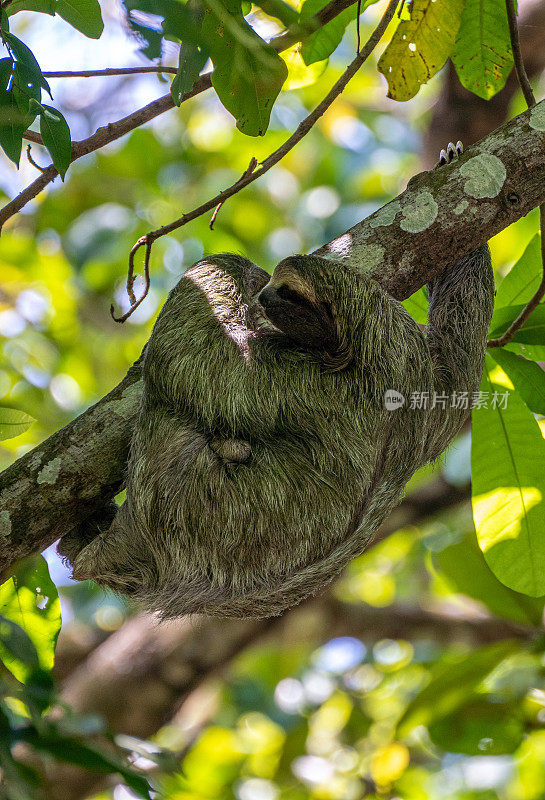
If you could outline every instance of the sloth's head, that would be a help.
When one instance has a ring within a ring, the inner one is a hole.
[[[346,275],[340,265],[322,258],[306,256],[290,256],[277,265],[271,278],[258,295],[258,300],[271,331],[277,333],[300,349],[322,357],[323,362],[336,371],[345,368],[350,362],[349,341],[347,320],[343,310],[343,297],[346,293]]]

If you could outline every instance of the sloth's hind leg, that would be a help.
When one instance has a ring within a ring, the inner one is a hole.
[[[92,516],[88,517],[76,526],[59,541],[57,548],[58,554],[72,565],[81,551],[85,548],[97,537],[103,532],[109,528],[118,512],[119,508],[113,500],[112,500],[97,510]]]
[[[129,595],[137,593],[140,586],[154,580],[153,560],[146,559],[144,553],[134,549],[134,538],[127,528],[124,507],[119,508],[113,504],[114,508],[99,514],[92,518],[84,536],[80,536],[78,546],[74,549],[72,540],[65,544],[65,536],[59,547],[59,552],[71,561],[73,578],[80,581],[91,579],[99,584]]]

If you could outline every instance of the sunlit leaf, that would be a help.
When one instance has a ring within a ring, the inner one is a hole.
[[[38,555],[24,560],[18,566],[13,576],[0,586],[0,614],[23,629],[35,649],[40,667],[45,670],[49,670],[53,667],[55,646],[61,623],[60,605],[56,588],[49,576],[48,568],[44,558]],[[2,656],[5,666],[22,682],[28,674],[28,668],[36,666],[33,660],[27,664],[3,649]]]
[[[512,341],[530,344],[536,344],[540,345],[545,344],[545,304],[541,304],[536,307],[520,329],[513,336]],[[497,310],[494,316],[493,321],[494,327],[490,329],[490,338],[496,338],[501,336],[524,309],[525,305],[515,305],[511,306],[505,306]]]
[[[491,328],[495,327],[496,310],[506,306],[525,304],[533,296],[539,285],[542,275],[541,244],[541,236],[537,233],[530,241],[521,256],[501,282],[497,290],[495,300],[495,313],[492,319]]]
[[[427,294],[423,286],[408,298],[402,301],[403,305],[417,323],[426,324],[429,304]]]
[[[513,65],[513,60],[510,43],[510,37],[504,0],[465,0],[461,21],[452,58],[458,76],[463,86],[485,100],[489,99],[503,88]]]
[[[472,467],[473,512],[478,541],[488,564],[497,577],[513,590],[536,597],[545,595],[545,502],[545,474],[542,467],[545,462],[545,442],[535,418],[515,391],[508,391],[505,403],[499,402],[494,409],[491,400],[495,394],[503,395],[509,382],[504,372],[487,355],[481,390],[488,393],[489,401],[487,407],[475,408],[473,412]]]
[[[514,387],[519,393],[530,410],[538,414],[545,415],[545,371],[536,363],[517,355],[502,348],[490,348],[490,357],[498,363],[509,377]]]
[[[379,60],[378,68],[388,82],[389,89],[388,96],[399,101],[406,101],[416,95],[422,84],[426,83],[445,63],[452,51],[460,23],[464,0],[413,0],[409,19],[400,22],[389,44]]]
[[[447,546],[442,550],[432,554],[433,564],[451,591],[463,593],[479,601],[488,607],[493,614],[526,625],[540,627],[545,603],[545,598],[536,599],[512,590],[499,581],[489,567],[477,543],[475,534],[473,531],[461,540]]]
[[[4,407],[0,407],[0,440],[4,440],[13,438],[25,432],[35,421],[33,417],[17,409]]]

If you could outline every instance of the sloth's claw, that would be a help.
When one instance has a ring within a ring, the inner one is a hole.
[[[462,142],[458,140],[455,144],[450,141],[445,149],[441,149],[440,153],[439,158],[438,166],[442,166],[446,164],[450,163],[463,153],[463,146]]]

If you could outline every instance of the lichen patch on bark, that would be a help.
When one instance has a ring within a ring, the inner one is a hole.
[[[48,484],[53,485],[57,480],[60,470],[62,461],[60,457],[56,457],[47,463],[38,474],[37,479],[37,484]]]
[[[10,536],[12,527],[11,522],[9,511],[3,509],[0,513],[0,539],[6,539]]]
[[[405,203],[402,209],[402,219],[400,223],[401,229],[407,232],[414,233],[418,233],[430,227],[436,220],[438,213],[438,205],[429,191],[421,191],[411,197],[409,201]]]
[[[499,193],[505,181],[507,175],[505,166],[501,160],[495,155],[488,153],[481,153],[460,166],[460,174],[467,179],[464,185],[464,192],[475,199],[480,199],[488,197],[496,197]]]

